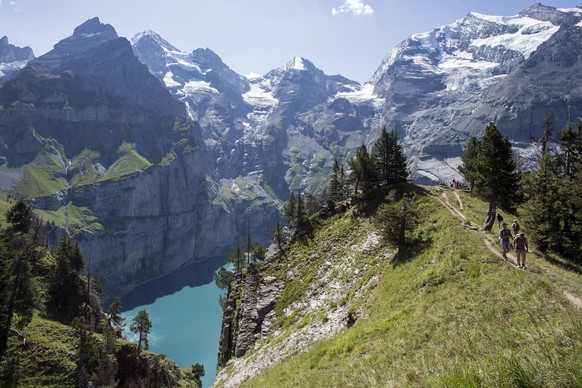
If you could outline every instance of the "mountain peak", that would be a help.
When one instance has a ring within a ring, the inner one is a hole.
[[[99,17],[95,17],[88,20],[82,24],[75,28],[73,35],[89,35],[98,34],[102,33],[115,35],[117,38],[117,34],[114,28],[109,24],[105,24],[101,23]]]
[[[5,62],[24,61],[33,59],[34,55],[32,49],[28,47],[21,48],[10,44],[7,37],[3,36],[0,40],[0,62]]]
[[[131,40],[132,46],[140,45],[146,42],[152,43],[168,51],[179,51],[178,49],[164,39],[156,32],[150,29],[147,29],[135,35]]]
[[[295,70],[298,71],[303,71],[310,70],[315,68],[314,64],[308,60],[302,57],[294,57],[292,60],[287,63],[285,67],[285,71]]]

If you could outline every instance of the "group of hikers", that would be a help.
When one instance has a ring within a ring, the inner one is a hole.
[[[497,217],[498,227],[500,228],[499,233],[499,238],[501,241],[502,251],[503,257],[507,259],[506,253],[513,247],[516,253],[517,262],[516,264],[518,268],[525,268],[526,256],[528,249],[528,242],[523,232],[520,234],[520,226],[516,219],[511,226],[511,230],[507,228],[507,223],[503,222],[503,216],[498,212]],[[512,231],[514,236],[512,236]]]

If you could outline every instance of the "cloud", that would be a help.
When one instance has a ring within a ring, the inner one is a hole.
[[[355,16],[366,15],[371,15],[375,13],[373,9],[370,5],[362,3],[362,0],[345,0],[345,3],[337,8],[332,8],[331,12],[333,16],[343,13],[351,13]]]

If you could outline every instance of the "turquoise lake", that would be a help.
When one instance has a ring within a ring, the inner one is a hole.
[[[140,310],[146,310],[152,322],[152,328],[149,338],[149,349],[154,352],[164,354],[176,362],[180,367],[185,368],[197,363],[204,364],[205,376],[202,377],[203,387],[210,387],[214,381],[216,372],[217,353],[222,316],[222,310],[218,301],[223,292],[216,285],[213,280],[213,275],[224,263],[224,256],[191,265],[182,270],[139,286],[123,299],[124,308],[131,309],[122,313],[126,318],[126,327],[124,331],[124,337],[129,340],[136,340],[134,334],[129,331],[129,326],[133,317]]]

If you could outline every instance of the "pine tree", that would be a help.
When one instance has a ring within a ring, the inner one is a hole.
[[[357,195],[359,189],[361,189],[363,196],[367,197],[374,186],[376,182],[376,178],[374,162],[368,151],[366,146],[362,143],[355,156],[349,163],[351,171],[350,178],[354,185],[354,194]]]
[[[31,321],[33,312],[39,303],[39,287],[33,273],[35,264],[38,260],[38,251],[36,241],[29,232],[35,233],[31,228],[36,219],[30,206],[23,201],[19,201],[10,208],[5,215],[10,227],[0,233],[0,361],[2,360],[7,349],[8,337],[12,326],[19,328],[26,326]]]
[[[111,328],[116,330],[120,332],[123,328],[125,323],[124,324],[125,318],[121,315],[122,311],[122,304],[121,299],[115,298],[111,304],[109,308],[108,324]]]
[[[518,183],[521,175],[516,171],[516,165],[512,157],[512,146],[507,136],[502,135],[494,124],[490,123],[486,128],[483,138],[478,146],[476,158],[473,159],[477,143],[472,139],[462,156],[463,164],[460,168],[467,180],[475,182],[475,194],[489,203],[489,209],[483,229],[490,231],[494,223],[498,205],[504,209],[511,210],[520,202],[521,194]]]
[[[143,349],[148,350],[149,348],[149,343],[148,338],[152,325],[148,314],[146,310],[141,310],[136,314],[130,327],[130,331],[133,333],[138,334],[138,342],[137,346],[138,352],[142,347],[143,343]]]
[[[398,142],[398,137],[395,131],[388,133],[385,127],[380,130],[380,134],[374,145],[373,155],[374,163],[377,169],[376,174],[381,185],[386,185],[398,182],[406,181],[408,176],[406,158],[403,148]]]
[[[290,195],[290,198],[283,210],[283,213],[287,218],[291,226],[295,226],[294,225],[296,214],[296,201],[293,190]]]
[[[334,201],[338,201],[341,200],[342,189],[340,179],[340,167],[337,159],[334,159],[331,174],[329,180],[329,198]]]
[[[581,124],[575,132],[569,124],[558,136],[561,151],[556,150],[547,144],[542,149],[542,153],[537,171],[527,174],[524,178],[522,183],[527,201],[524,206],[524,218],[531,233],[531,241],[543,252],[550,250],[566,254],[571,258],[580,257],[580,245],[582,241],[582,174],[580,170],[580,153],[582,146]]]
[[[415,200],[414,195],[405,195],[400,200],[396,200],[396,193],[392,189],[386,198],[386,203],[381,204],[378,208],[376,215],[376,221],[386,241],[398,248],[401,253],[406,247],[406,234],[415,228],[418,223],[418,213]]]
[[[234,248],[227,258],[227,262],[232,264],[235,270],[235,274],[239,277],[243,276],[242,275],[242,271],[245,261],[244,253],[239,243],[236,243]]]
[[[283,231],[280,225],[279,219],[277,219],[276,226],[274,230],[273,231],[273,238],[272,240],[277,246],[279,253],[284,254],[284,249],[285,237],[283,233]]]

